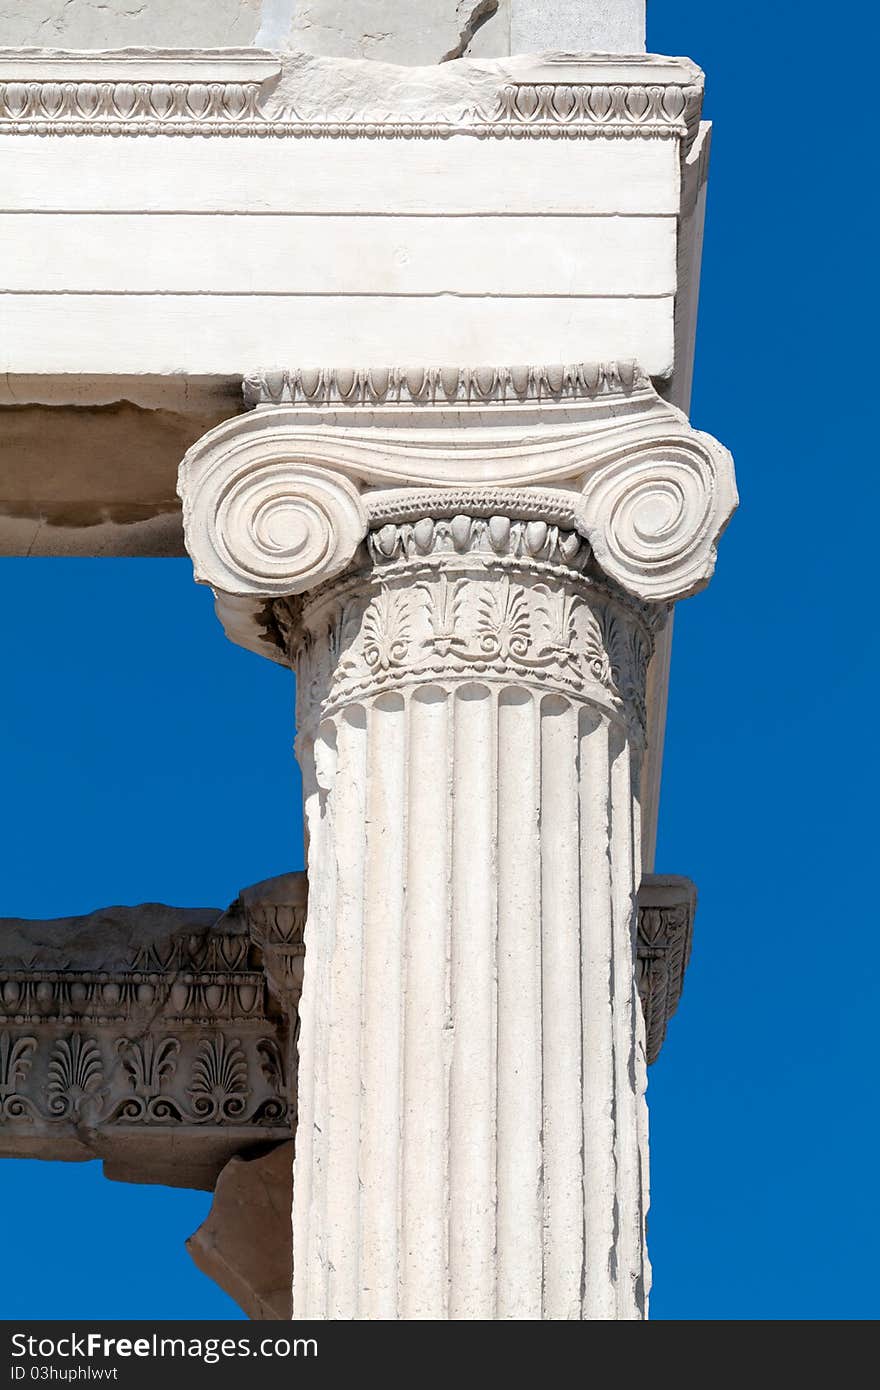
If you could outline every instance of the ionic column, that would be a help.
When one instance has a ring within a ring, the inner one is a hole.
[[[641,866],[638,786],[645,743],[647,665],[670,599],[706,582],[715,541],[735,498],[726,452],[696,433],[636,374],[572,368],[540,409],[541,380],[509,385],[514,400],[489,394],[497,413],[467,414],[449,387],[428,412],[352,411],[347,431],[335,399],[321,411],[274,404],[214,432],[192,450],[181,472],[189,542],[199,577],[214,585],[230,635],[291,664],[297,675],[297,753],[304,773],[309,889],[299,1043],[298,1119],[293,1193],[293,1317],[328,1319],[638,1319],[645,1316],[650,1273],[643,1239],[647,1189],[644,1026],[636,986],[636,898]]]

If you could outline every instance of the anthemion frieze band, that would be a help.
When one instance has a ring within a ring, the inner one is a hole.
[[[709,141],[699,69],[688,60],[613,49],[637,32],[585,7],[567,40],[545,54],[476,47],[476,20],[428,66],[265,48],[0,50],[0,149],[8,168],[0,211],[10,277],[0,308],[5,409],[16,410],[9,483],[0,478],[0,553],[188,555],[231,641],[291,670],[296,678],[295,750],[303,778],[306,871],[258,880],[227,909],[116,908],[56,923],[0,921],[0,1154],[105,1160],[110,1177],[217,1189],[213,1214],[189,1248],[251,1316],[339,1320],[641,1320],[649,1315],[647,1074],[678,1004],[692,939],[697,890],[686,878],[656,874],[654,860],[673,606],[707,586],[737,495],[730,453],[688,420]]]

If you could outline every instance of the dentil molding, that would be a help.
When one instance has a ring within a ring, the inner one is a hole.
[[[662,399],[636,363],[549,366],[283,371],[246,377],[245,399],[256,408],[211,430],[188,451],[179,473],[186,541],[198,581],[214,588],[221,618],[233,640],[284,661],[267,616],[269,602],[317,588],[346,570],[367,538],[379,556],[399,545],[424,555],[436,543],[429,522],[450,519],[453,552],[469,518],[487,518],[490,550],[513,521],[528,520],[544,528],[523,533],[534,559],[547,560],[560,527],[585,544],[603,577],[646,604],[665,605],[703,588],[713,573],[717,541],[737,503],[731,455],[716,440],[692,428],[683,413]],[[391,526],[410,525],[392,538]]]

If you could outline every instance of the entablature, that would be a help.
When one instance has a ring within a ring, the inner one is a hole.
[[[413,68],[254,50],[63,52],[52,50],[0,50],[0,156],[4,161],[0,230],[9,269],[2,308],[3,371],[16,375],[235,375],[248,362],[417,360],[429,340],[436,361],[504,361],[511,343],[527,343],[537,358],[638,358],[655,379],[670,379],[677,368],[675,308],[691,155],[701,141],[702,73],[689,60],[645,55],[537,55]]]

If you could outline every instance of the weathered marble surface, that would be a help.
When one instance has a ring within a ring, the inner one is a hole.
[[[511,343],[527,344],[533,359],[634,358],[655,378],[667,378],[684,362],[676,325],[676,288],[687,271],[687,236],[678,230],[691,179],[682,180],[681,159],[699,146],[702,76],[695,64],[651,55],[485,59],[421,68],[246,49],[161,53],[145,50],[88,54],[0,51],[0,153],[9,172],[0,194],[0,244],[10,277],[0,310],[1,366],[22,406],[34,376],[231,376],[282,361],[380,363],[423,360],[428,342],[435,362],[507,360]]]
[[[277,996],[266,972],[266,961],[301,944],[305,902],[299,875],[288,875],[267,886],[268,902],[237,900],[230,909],[178,909],[159,904],[108,908],[83,917],[44,922],[8,919],[0,921],[0,1152],[1,1156],[78,1160],[102,1157],[107,1175],[118,1180],[210,1188],[231,1156],[290,1138],[295,1104],[295,1069],[291,1066],[289,1018],[296,1023],[296,996]]]
[[[293,1145],[289,1142],[262,1156],[257,1150],[251,1157],[234,1157],[220,1173],[210,1215],[186,1245],[200,1269],[226,1290],[252,1319],[287,1318],[291,1314],[292,1228],[291,1222]],[[668,876],[647,876],[639,889],[638,988],[646,1025],[647,1064],[655,1061],[665,1036],[667,1023],[677,1007],[690,952],[696,896],[690,880]]]
[[[292,1192],[293,1144],[288,1142],[263,1155],[258,1149],[250,1156],[232,1158],[219,1175],[210,1215],[186,1245],[200,1269],[224,1288],[252,1319],[287,1318],[291,1313],[292,1249]],[[646,1053],[648,1065],[656,1060],[665,1037],[667,1024],[678,1005],[691,946],[696,897],[693,885],[685,878],[650,875],[643,880],[639,892],[638,964],[637,983],[646,1026]],[[259,902],[287,896],[282,880],[277,880],[268,893],[264,884],[246,892]]]
[[[293,1144],[290,1140],[268,1151],[233,1157],[218,1176],[213,1205],[207,1218],[185,1245],[200,1270],[219,1284],[252,1320],[290,1319],[291,1313],[292,1234],[291,1223]]]
[[[562,48],[572,51],[641,52],[645,46],[645,0],[185,0],[103,0],[0,0],[0,32],[6,45],[54,45],[81,49],[145,45],[168,47],[251,45],[278,48],[288,45],[305,52],[329,56],[371,58],[400,64],[433,64],[465,56],[490,56]]]

